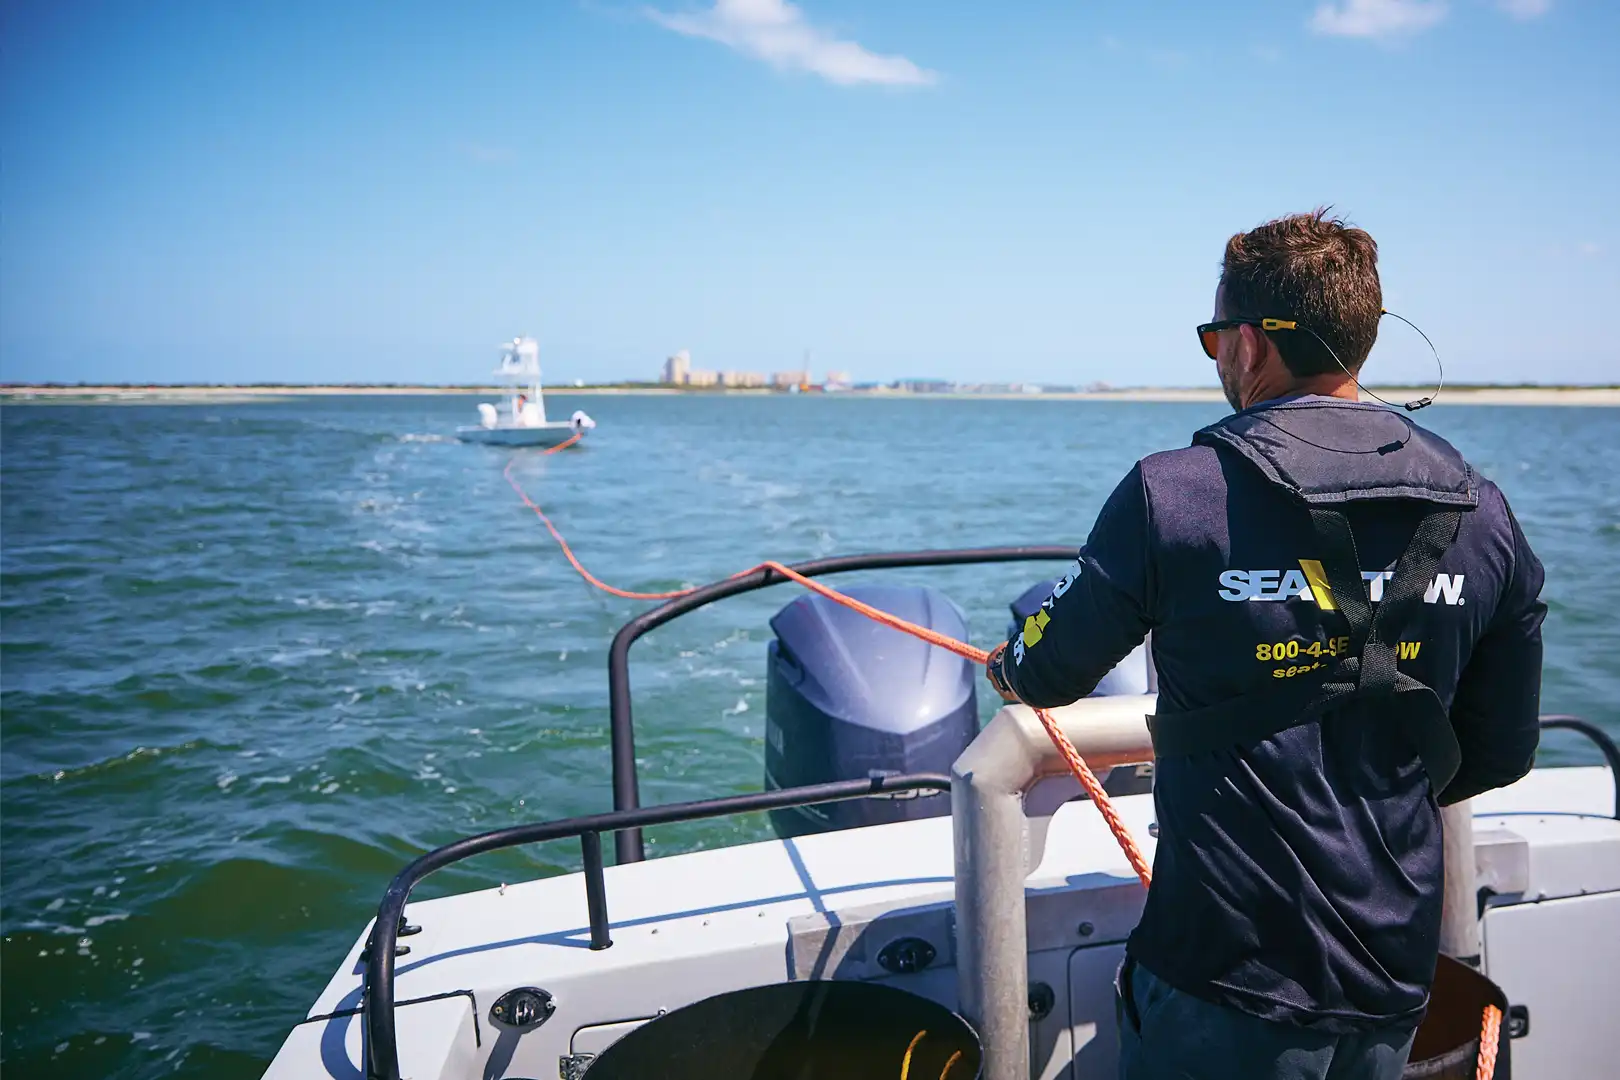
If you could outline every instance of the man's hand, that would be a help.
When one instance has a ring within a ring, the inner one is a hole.
[[[1020,700],[1006,682],[1001,668],[1007,643],[1003,643],[990,652],[986,665],[986,677],[992,688],[1005,702],[1016,703]]]

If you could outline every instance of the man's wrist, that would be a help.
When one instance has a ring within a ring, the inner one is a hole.
[[[990,653],[986,665],[986,677],[992,687],[1005,701],[1017,703],[1020,699],[1007,680],[1004,668],[1004,662],[1006,646],[1004,642]]]

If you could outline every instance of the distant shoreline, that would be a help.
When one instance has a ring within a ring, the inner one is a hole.
[[[154,404],[219,404],[329,396],[419,396],[472,395],[497,396],[511,392],[505,388],[468,386],[259,385],[249,386],[151,385],[60,386],[0,384],[0,402],[7,404],[89,404],[93,403]],[[913,393],[890,390],[845,391],[826,396],[872,399],[1176,402],[1217,403],[1223,399],[1217,388],[1133,388],[1112,390],[1034,393]],[[1446,386],[1437,404],[1620,406],[1620,386],[1485,386]],[[608,396],[766,396],[780,392],[757,389],[694,390],[648,385],[644,386],[548,387],[553,395]],[[1396,402],[1425,392],[1409,388],[1372,388],[1376,392]]]

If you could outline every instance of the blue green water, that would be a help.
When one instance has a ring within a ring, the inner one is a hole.
[[[476,830],[609,807],[605,658],[613,630],[645,606],[585,588],[500,476],[512,453],[450,440],[477,399],[451,396],[307,399],[234,405],[6,407],[0,415],[0,1022],[0,1063],[7,1077],[256,1077],[370,916],[388,878],[414,853]],[[1139,455],[1179,444],[1223,411],[1215,404],[724,397],[556,397],[553,413],[585,407],[601,424],[584,448],[545,458],[520,450],[517,474],[601,577],[629,589],[664,589],[716,579],[759,561],[887,549],[1081,541],[1108,490]],[[1620,413],[1606,409],[1440,406],[1423,416],[1503,486],[1549,571],[1545,710],[1586,714],[1620,735]],[[761,784],[766,618],[794,594],[783,586],[701,611],[642,640],[632,656],[644,802],[751,791]],[[981,646],[1005,632],[1007,602],[1053,567],[1022,565],[885,575],[937,584],[964,607]],[[578,849],[567,845],[487,857],[433,878],[421,896],[572,869]],[[650,855],[765,836],[765,821],[747,818],[651,831]],[[1548,740],[1547,760],[1587,760],[1579,743]]]

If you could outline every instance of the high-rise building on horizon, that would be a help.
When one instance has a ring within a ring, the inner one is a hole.
[[[664,365],[661,381],[666,384],[681,385],[688,384],[691,373],[691,364],[689,350],[681,349],[667,359]]]

